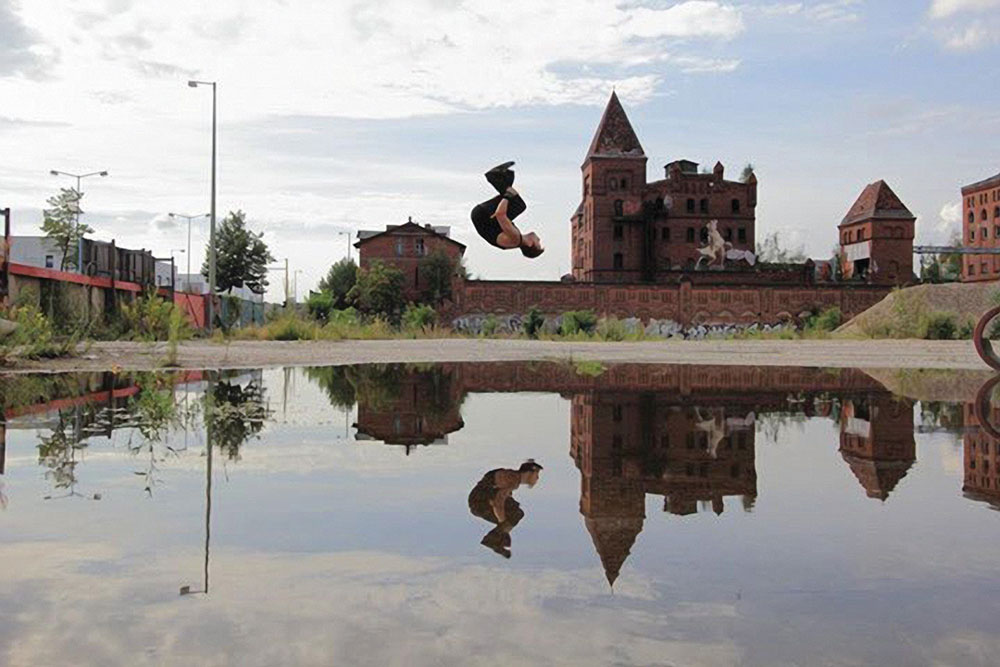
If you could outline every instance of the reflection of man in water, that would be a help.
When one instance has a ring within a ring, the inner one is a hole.
[[[471,491],[468,500],[471,514],[497,525],[485,535],[480,543],[506,558],[510,558],[511,532],[523,517],[524,513],[519,504],[512,496],[513,491],[523,484],[532,487],[537,483],[542,466],[530,458],[516,470],[500,468],[487,472]]]

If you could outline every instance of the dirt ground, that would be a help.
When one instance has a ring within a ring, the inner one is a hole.
[[[223,344],[195,340],[179,345],[178,363],[182,368],[254,368],[293,365],[335,365],[378,362],[457,362],[559,360],[648,363],[881,368],[886,369],[928,369],[985,370],[970,341],[870,340],[740,341],[672,341],[629,343],[582,343],[515,340],[443,339],[439,340],[392,340],[316,342],[241,341]],[[164,367],[166,344],[120,343],[94,343],[76,358],[27,362],[3,371],[146,370]]]

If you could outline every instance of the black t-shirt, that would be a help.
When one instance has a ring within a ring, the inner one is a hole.
[[[471,212],[471,218],[477,231],[487,242],[496,247],[501,248],[497,241],[498,237],[503,231],[498,221],[493,216],[502,199],[508,199],[507,217],[512,221],[526,210],[526,205],[521,195],[502,194],[476,205]]]

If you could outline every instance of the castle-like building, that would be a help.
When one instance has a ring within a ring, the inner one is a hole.
[[[582,166],[582,200],[572,219],[572,275],[577,281],[630,283],[637,282],[655,282],[667,272],[695,269],[700,261],[710,259],[701,249],[709,245],[712,221],[727,250],[753,254],[755,249],[755,210],[757,202],[757,178],[752,172],[745,181],[726,180],[723,164],[717,163],[711,173],[699,173],[697,163],[681,159],[665,165],[665,179],[647,182],[647,157],[616,94],[612,93]]]

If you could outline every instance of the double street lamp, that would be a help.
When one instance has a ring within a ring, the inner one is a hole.
[[[80,201],[82,197],[82,190],[81,181],[88,177],[96,176],[105,177],[110,174],[105,170],[92,172],[84,174],[76,174],[58,170],[50,170],[50,174],[54,176],[65,176],[75,178],[77,183],[75,192],[77,196],[76,205],[76,227],[78,239],[77,244],[77,268],[79,272],[84,273],[83,260],[83,249],[82,238],[79,233],[80,227],[80,216],[81,212]]]
[[[187,283],[190,284],[191,278],[191,223],[194,218],[207,217],[211,217],[210,213],[195,215],[189,215],[170,212],[168,215],[172,218],[183,218],[187,220],[188,224],[187,247],[186,253],[187,257]],[[212,246],[214,248],[214,242]],[[180,252],[184,252],[182,249]]]
[[[187,86],[194,88],[201,86],[212,86],[212,128],[211,151],[211,190],[209,252],[209,294],[208,327],[210,334],[214,329],[214,298],[216,290],[216,137],[217,117],[216,110],[217,88],[216,82],[189,80]]]

